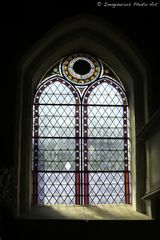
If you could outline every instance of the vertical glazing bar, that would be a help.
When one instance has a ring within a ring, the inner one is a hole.
[[[84,101],[84,127],[83,125],[84,133],[84,203],[85,205],[89,205],[89,178],[88,173],[89,175],[88,168],[88,140],[87,123],[87,96]]]
[[[37,205],[38,203],[38,133],[39,121],[38,112],[39,114],[38,103],[38,99],[37,97],[36,102],[37,104],[35,105],[34,110],[34,119],[35,117],[34,122],[34,157],[33,174],[33,186],[32,184],[33,188],[33,205]]]
[[[124,167],[125,173],[124,171],[125,187],[125,203],[128,204],[130,203],[130,199],[129,178],[128,160],[128,141],[127,136],[128,138],[127,123],[127,106],[124,106],[123,109],[123,121],[124,137]]]
[[[80,141],[81,149],[81,153],[80,168],[80,182],[81,188],[80,186],[81,190],[81,199],[80,204],[83,205],[84,201],[84,192],[83,188],[84,190],[83,184],[84,180],[83,182],[83,152],[84,150],[83,145],[84,141],[82,137],[83,135],[83,112],[82,101],[81,103],[80,113],[81,123],[81,128],[80,135],[81,139]]]
[[[75,152],[76,150],[75,157],[75,165],[76,163],[75,170],[75,203],[76,205],[80,205],[80,176],[79,167],[80,169],[79,163],[80,159],[79,158],[80,153],[79,148],[79,128],[80,130],[79,123],[79,101],[77,96],[76,98],[76,109],[75,107],[76,113],[76,132],[75,136],[76,134],[76,138],[75,145],[76,143]]]

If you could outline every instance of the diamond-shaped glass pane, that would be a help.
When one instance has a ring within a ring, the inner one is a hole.
[[[65,168],[68,170],[71,168],[71,164],[68,162],[65,164]]]

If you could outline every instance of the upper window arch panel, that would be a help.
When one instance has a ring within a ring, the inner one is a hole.
[[[68,56],[63,57],[63,58],[56,63],[50,66],[50,67],[44,74],[41,80],[40,81],[38,87],[44,81],[52,77],[61,77],[65,79],[65,81],[67,81],[79,87],[80,88],[83,86],[87,86],[98,80],[98,79],[106,77],[107,78],[115,81],[124,89],[123,85],[118,75],[108,64],[104,62],[100,59],[90,54],[80,52],[82,53],[74,53]]]

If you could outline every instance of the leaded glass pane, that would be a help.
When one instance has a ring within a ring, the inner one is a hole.
[[[48,150],[53,150],[51,149],[57,150],[61,149],[63,150],[72,149],[73,151],[74,147],[74,142],[75,140],[71,138],[63,138],[65,139],[61,138],[40,138],[39,141],[39,149],[43,150],[47,149]],[[70,147],[72,146],[73,148]]]
[[[97,151],[95,150],[99,150],[101,151],[105,149],[106,150],[111,150],[109,151],[116,150],[124,150],[124,140],[122,139],[88,139],[88,147],[89,151],[92,150]]]
[[[97,118],[95,119],[100,118],[104,119],[111,117],[109,118],[115,119],[115,115],[117,119],[118,118],[123,118],[123,107],[111,106],[106,107],[102,105],[102,106],[90,106],[88,108],[88,116],[91,118]],[[98,105],[98,103],[96,101],[95,105],[97,104]]]
[[[94,89],[90,95],[88,100],[88,104],[93,104],[110,105],[123,105],[123,102],[122,98],[120,94],[113,86],[108,84],[109,83],[101,83],[101,85],[100,85]]]
[[[88,166],[89,170],[95,171],[93,170],[100,171],[123,171],[124,169],[124,153],[121,151],[107,151],[101,150],[103,151],[89,151],[89,156],[90,162],[89,160]]]
[[[62,104],[68,104],[75,103],[72,92],[63,84],[57,81],[53,83],[55,84],[51,84],[45,88],[40,97],[39,103],[40,102],[42,104],[53,104],[57,103]]]
[[[110,173],[106,172],[107,173],[90,173],[89,176],[89,200],[89,204],[116,204],[114,203],[118,204],[125,203],[125,190],[124,177],[124,173],[113,173],[115,172]]]
[[[58,204],[75,204],[75,184],[74,173],[63,173],[57,172],[53,173],[48,173],[44,172],[46,173],[38,173],[38,201],[39,205]]]

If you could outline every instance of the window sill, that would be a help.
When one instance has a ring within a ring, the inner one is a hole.
[[[24,215],[19,216],[22,219],[43,219],[64,220],[82,220],[86,221],[93,220],[152,220],[146,215],[138,212],[134,210],[133,211],[132,205],[94,205],[88,206],[68,205],[50,205],[46,206],[32,207],[31,211]]]

